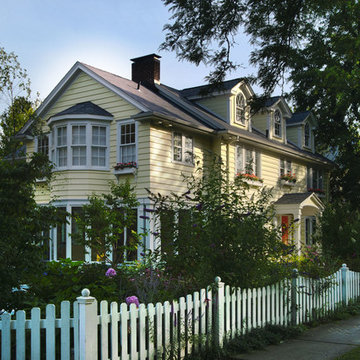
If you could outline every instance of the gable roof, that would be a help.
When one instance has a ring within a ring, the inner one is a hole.
[[[193,101],[189,100],[189,95],[199,93],[201,89],[206,88],[207,85],[181,90],[177,90],[162,84],[158,84],[148,87],[114,74],[83,63],[77,62],[48,96],[37,110],[36,114],[40,116],[62,95],[78,75],[83,72],[137,108],[139,113],[132,117],[139,120],[153,118],[155,117],[210,133],[235,135],[239,139],[255,141],[259,146],[275,148],[282,151],[287,151],[296,156],[300,156],[305,159],[320,161],[330,164],[329,160],[317,154],[313,154],[303,150],[291,143],[281,144],[269,139],[262,133],[254,128],[251,132],[229,124],[225,120]],[[64,111],[68,114],[85,111],[99,112],[106,111],[89,102],[75,105]],[[224,82],[224,88],[230,90],[238,85],[244,78],[238,78]],[[27,123],[21,131],[24,135],[31,125]],[[281,101],[282,97],[274,97],[272,101]]]
[[[239,83],[245,80],[245,78],[237,78],[231,80],[225,81],[219,86],[215,87],[212,85],[206,84],[208,85],[203,85],[184,89],[179,91],[181,95],[182,96],[186,98],[195,98],[200,97],[204,95],[211,95],[214,91],[219,93],[224,92],[228,92],[233,88]]]
[[[311,113],[310,111],[304,111],[300,112],[297,112],[293,113],[292,117],[286,121],[287,125],[291,125],[300,124],[304,122],[308,117]]]
[[[277,200],[277,201],[273,204],[277,206],[280,205],[297,205],[300,207],[308,205],[305,203],[309,201],[306,200],[309,200],[313,202],[318,208],[322,209],[324,208],[324,204],[323,203],[318,196],[314,193],[310,193],[306,192],[307,193],[291,193],[285,194]]]

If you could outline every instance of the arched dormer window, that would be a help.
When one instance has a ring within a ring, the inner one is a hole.
[[[304,144],[306,147],[310,147],[310,140],[311,136],[309,123],[307,123],[305,124],[304,133]]]
[[[282,135],[282,118],[281,114],[279,110],[276,110],[274,114],[274,135],[278,137],[281,137]]]
[[[237,95],[236,100],[236,115],[235,122],[240,124],[245,125],[245,119],[246,101],[244,95],[241,93]]]

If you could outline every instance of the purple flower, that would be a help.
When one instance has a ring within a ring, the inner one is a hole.
[[[196,209],[199,211],[203,209],[202,208],[203,204],[201,203],[200,203],[196,205]]]
[[[106,271],[105,276],[106,276],[110,278],[111,278],[117,275],[116,271],[112,268],[110,268]]]
[[[129,305],[133,303],[134,304],[138,307],[139,307],[139,303],[140,305],[138,298],[135,296],[129,296],[131,297],[127,297],[126,300],[127,305]]]

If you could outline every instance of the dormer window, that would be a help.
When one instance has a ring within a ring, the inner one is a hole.
[[[246,102],[245,98],[243,94],[238,94],[236,98],[236,115],[235,122],[241,124],[241,125],[245,125],[245,116]]]
[[[309,123],[307,123],[305,124],[304,133],[304,144],[306,147],[310,147],[310,142],[311,136]]]
[[[281,137],[282,135],[282,118],[281,114],[279,110],[276,110],[274,114],[274,135],[278,137]]]

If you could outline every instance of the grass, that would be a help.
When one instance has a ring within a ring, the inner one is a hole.
[[[358,347],[344,354],[339,357],[338,357],[334,360],[359,360],[360,358],[360,347]]]

